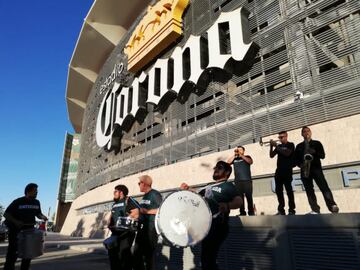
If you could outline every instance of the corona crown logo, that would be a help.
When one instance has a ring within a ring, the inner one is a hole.
[[[182,16],[189,3],[189,0],[160,0],[153,6],[149,6],[146,14],[135,30],[125,48],[125,52],[128,56],[128,70],[131,72],[136,73],[149,63],[149,62],[157,57],[159,53],[165,49],[174,42],[175,42],[178,37],[182,35]]]

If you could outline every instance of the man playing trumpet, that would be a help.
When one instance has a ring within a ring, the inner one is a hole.
[[[250,167],[253,163],[251,156],[245,154],[245,149],[243,146],[239,146],[234,149],[234,154],[227,161],[229,164],[234,166],[235,181],[234,182],[239,195],[244,203],[244,200],[244,194],[247,201],[248,211],[248,215],[251,216],[255,215],[253,199],[253,186]],[[246,214],[245,207],[243,202],[240,208],[240,215],[245,216]]]
[[[293,190],[292,186],[293,170],[293,156],[295,147],[293,143],[288,141],[288,135],[286,131],[282,131],[278,133],[278,137],[280,144],[273,140],[270,140],[270,158],[274,158],[277,154],[277,168],[275,174],[275,190],[277,195],[278,203],[278,211],[276,215],[285,215],[285,202],[283,192],[283,186],[285,186],[288,198],[288,207],[289,205],[288,214],[291,215],[295,215],[295,203]]]
[[[310,206],[312,210],[310,214],[320,214],[320,207],[317,203],[317,199],[314,191],[313,178],[323,195],[327,206],[330,212],[334,213],[338,213],[339,209],[334,200],[332,193],[324,176],[321,163],[321,159],[325,159],[325,154],[324,149],[320,141],[312,140],[312,133],[309,127],[304,126],[301,131],[304,141],[296,146],[295,153],[295,157],[296,165],[301,168],[301,177],[308,199]]]

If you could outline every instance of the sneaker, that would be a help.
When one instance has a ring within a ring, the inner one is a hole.
[[[290,211],[289,210],[288,215],[295,215],[297,213],[294,211]]]
[[[321,213],[318,212],[312,211],[308,213],[306,214],[308,215],[316,215]]]
[[[332,206],[330,211],[333,213],[338,213],[339,211],[339,207],[336,205],[334,205]]]
[[[285,215],[285,212],[278,212],[273,216]]]

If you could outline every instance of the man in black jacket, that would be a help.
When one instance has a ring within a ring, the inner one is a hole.
[[[295,215],[295,203],[293,190],[292,186],[293,174],[293,156],[295,148],[294,144],[292,142],[288,142],[288,135],[286,131],[281,131],[278,135],[279,141],[280,139],[280,144],[278,144],[274,141],[270,139],[270,158],[274,158],[277,154],[277,168],[275,174],[275,188],[278,200],[278,210],[277,215],[285,215],[285,203],[283,191],[283,187],[284,185],[287,193],[289,209],[288,210],[289,215]]]
[[[301,168],[301,177],[308,199],[311,209],[312,209],[311,214],[320,214],[320,207],[317,203],[316,196],[314,190],[313,179],[315,181],[323,195],[327,206],[330,212],[334,213],[338,213],[339,209],[334,200],[332,193],[324,176],[321,163],[321,159],[325,159],[325,154],[324,149],[320,141],[312,140],[312,133],[309,127],[305,126],[301,130],[304,141],[296,146],[295,153],[295,157],[296,165]],[[305,154],[311,155],[313,159],[309,162],[308,169],[306,169],[305,159],[304,158]],[[308,173],[305,171],[308,170]]]
[[[4,214],[5,219],[6,219],[5,223],[9,230],[9,237],[8,235],[9,242],[5,265],[4,266],[4,270],[15,270],[15,263],[17,259],[17,238],[20,231],[24,229],[30,229],[34,227],[35,223],[35,217],[46,221],[47,217],[43,215],[41,211],[40,202],[36,199],[38,191],[38,187],[37,184],[31,183],[25,187],[25,196],[19,198],[15,200],[9,205]],[[22,259],[21,270],[26,270],[30,268],[31,259]]]

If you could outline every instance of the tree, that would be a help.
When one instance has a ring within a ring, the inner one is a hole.
[[[3,217],[4,211],[5,211],[3,206],[0,204],[0,220],[1,222]]]

